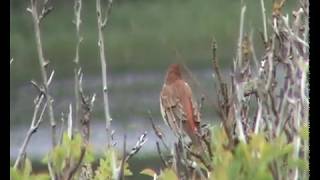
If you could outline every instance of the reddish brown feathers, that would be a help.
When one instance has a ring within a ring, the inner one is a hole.
[[[163,118],[171,129],[177,134],[180,134],[181,130],[188,134],[191,139],[195,139],[194,138],[199,129],[199,121],[200,123],[199,115],[196,104],[193,100],[192,93],[191,89],[187,83],[183,80],[179,64],[172,64],[169,68],[167,72],[164,85],[160,94],[160,103],[161,111]]]

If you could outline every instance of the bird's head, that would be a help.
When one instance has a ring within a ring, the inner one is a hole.
[[[168,84],[172,83],[177,80],[182,79],[181,69],[179,64],[171,64],[168,69],[165,81],[166,84]]]

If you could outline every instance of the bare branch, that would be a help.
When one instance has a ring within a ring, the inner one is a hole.
[[[39,16],[39,23],[41,23],[41,22],[53,9],[53,7],[48,5],[48,2],[50,1],[46,0],[45,0],[44,4],[42,8],[42,10]]]
[[[49,108],[48,114],[50,118],[50,122],[52,129],[52,143],[53,147],[55,147],[57,142],[56,141],[56,125],[52,103],[53,101],[49,91],[48,84],[50,84],[50,81],[48,81],[47,73],[47,69],[46,69],[49,62],[44,58],[44,55],[42,45],[41,36],[40,25],[40,21],[53,9],[51,8],[47,8],[47,2],[45,2],[44,6],[40,15],[38,14],[37,5],[38,0],[30,0],[31,7],[27,9],[31,13],[33,20],[34,27],[35,37],[37,48],[38,57],[39,61],[42,78],[46,95],[46,97],[48,105],[48,110]]]
[[[162,152],[160,148],[159,142],[157,141],[156,140],[156,145],[158,154],[161,160],[161,161],[165,167],[168,167],[168,163],[164,160],[164,158],[162,154]]]
[[[47,164],[50,177],[51,177],[51,180],[56,180],[56,179],[52,166],[50,159],[48,160],[48,164]]]
[[[112,7],[113,1],[114,0],[108,0],[108,5],[106,10],[105,13],[104,19],[102,24],[102,28],[105,28],[108,22]]]
[[[127,155],[125,161],[127,161],[132,157],[139,152],[143,145],[148,139],[145,137],[147,136],[147,132],[145,131],[140,137],[138,141],[137,140],[136,144]]]
[[[268,40],[267,29],[266,16],[266,12],[264,2],[264,0],[260,0],[262,14],[263,24],[263,31],[264,29],[263,33],[264,31],[263,35],[264,39],[264,44],[266,45]]]
[[[121,163],[120,162],[120,167],[119,174],[117,179],[122,180],[124,180],[124,169],[126,161],[126,155],[127,157],[126,150],[126,135],[124,135],[123,150],[123,154],[122,158],[123,156]]]
[[[73,127],[72,116],[72,106],[73,105],[69,104],[69,108],[68,119],[68,132],[67,130],[68,134],[68,136],[71,140],[72,138],[72,131]]]
[[[59,139],[59,144],[63,143],[62,142],[64,129],[64,114],[62,111],[61,116],[61,124],[59,136],[58,141]]]
[[[239,34],[238,47],[238,61],[237,61],[239,66],[241,67],[242,65],[242,51],[241,46],[243,39],[243,33],[244,17],[246,9],[246,7],[244,4],[241,9],[240,22]]]
[[[79,116],[80,110],[80,106],[79,87],[79,75],[81,71],[79,63],[79,53],[80,45],[82,41],[83,38],[82,37],[80,34],[80,30],[81,18],[82,0],[75,0],[74,3],[74,21],[76,28],[76,32],[77,40],[75,56],[74,61],[75,65],[74,74],[74,79],[75,85],[74,89],[75,95],[75,121],[79,126],[80,122]]]
[[[54,69],[51,73],[49,78],[47,82],[47,87],[48,85],[48,88],[51,83],[55,72]]]
[[[258,134],[260,126],[261,121],[262,109],[262,103],[260,99],[258,99],[258,108],[256,117],[255,121],[255,125],[254,132],[256,134]]]
[[[200,100],[199,107],[199,112],[200,116],[203,110],[204,103],[205,99],[204,95],[202,95]]]
[[[17,168],[20,162],[22,157],[26,150],[28,144],[31,138],[31,137],[37,130],[42,121],[42,116],[44,111],[45,111],[47,103],[45,101],[45,103],[42,107],[42,109],[39,117],[38,118],[38,113],[40,109],[42,101],[43,101],[44,97],[41,93],[39,98],[37,98],[36,106],[35,104],[34,111],[32,121],[29,129],[21,147],[18,155],[14,165],[14,168]]]
[[[163,134],[159,128],[157,127],[156,126],[153,120],[153,119],[150,109],[148,112],[150,122],[151,122],[153,130],[154,130],[156,136],[160,139],[162,143],[169,152],[170,150],[170,148],[169,147],[164,140],[164,138]]]
[[[103,29],[106,25],[106,20],[103,20],[102,14],[101,1],[102,0],[96,0],[97,23],[98,25],[98,35],[99,39],[98,43],[100,55],[100,59],[102,75],[103,92],[104,106],[104,110],[106,123],[107,139],[107,146],[110,147],[111,141],[111,127],[110,129],[112,119],[110,115],[109,104],[108,92],[107,73],[107,65],[105,51],[104,44],[104,40]],[[112,0],[109,0],[109,5],[107,11],[107,16],[109,16],[108,11],[112,10],[111,9]],[[105,17],[105,19],[109,18]]]
[[[270,47],[268,52],[267,53],[268,67],[268,71],[267,80],[265,88],[266,91],[269,91],[272,82],[273,76],[272,74],[274,65],[273,66],[274,57],[275,41],[275,35],[273,35],[272,38],[271,43],[271,47]]]

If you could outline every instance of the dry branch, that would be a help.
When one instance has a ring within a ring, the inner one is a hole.
[[[76,27],[76,35],[77,39],[75,56],[74,60],[75,66],[74,72],[75,88],[74,86],[75,94],[75,104],[76,108],[75,113],[75,122],[79,124],[80,103],[79,90],[79,83],[78,85],[79,79],[78,80],[80,68],[79,59],[79,53],[80,45],[83,39],[80,33],[81,18],[82,0],[75,0],[74,5],[74,23]]]
[[[45,4],[43,5],[41,13],[39,14],[37,9],[38,5],[38,0],[30,0],[30,5],[32,6],[26,10],[31,13],[32,17],[34,26],[35,37],[37,48],[38,57],[40,66],[41,74],[45,90],[47,103],[48,105],[48,110],[49,108],[48,114],[50,118],[50,122],[52,130],[52,143],[53,147],[55,147],[57,143],[56,138],[56,124],[54,116],[53,105],[52,106],[53,100],[49,91],[49,87],[50,81],[48,81],[47,70],[47,66],[48,68],[49,61],[45,59],[42,44],[41,37],[40,24],[43,19],[50,13],[53,8],[47,5],[48,1],[45,1]]]
[[[38,90],[41,91],[41,92],[37,98],[36,96],[35,103],[34,111],[30,127],[25,138],[21,147],[18,155],[14,165],[14,168],[17,168],[19,165],[23,155],[23,153],[24,155],[28,144],[30,140],[32,135],[36,132],[39,127],[39,126],[43,120],[43,117],[42,119],[45,110],[47,106],[47,102],[46,101],[42,107],[41,106],[41,105],[45,97],[45,96],[40,87],[38,87]],[[38,115],[38,114],[40,110],[40,115]]]
[[[110,147],[111,143],[111,123],[112,119],[110,115],[109,106],[108,90],[107,75],[107,61],[105,53],[105,50],[104,45],[105,47],[104,39],[103,30],[106,25],[108,21],[111,10],[112,4],[112,0],[109,0],[108,6],[106,10],[106,15],[103,17],[102,15],[101,0],[96,0],[97,23],[98,25],[98,36],[99,38],[98,43],[100,55],[100,59],[102,75],[103,92],[104,106],[104,110],[106,123],[107,141],[107,146]]]

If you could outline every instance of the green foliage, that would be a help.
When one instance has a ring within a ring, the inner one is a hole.
[[[213,142],[212,142],[214,151],[213,164],[215,170],[211,179],[241,179],[245,180],[250,179],[262,179],[269,180],[273,179],[272,171],[277,171],[280,177],[284,177],[290,169],[298,167],[301,170],[307,170],[308,168],[307,162],[301,159],[293,159],[293,148],[292,144],[288,144],[284,135],[280,136],[269,142],[266,139],[263,134],[251,134],[248,144],[240,142],[233,152],[230,151],[224,147],[224,143],[228,141],[225,132],[220,128],[213,128]]]
[[[178,180],[178,178],[173,169],[165,169],[160,173],[159,177],[159,180]]]
[[[18,169],[11,167],[10,170],[10,179],[13,180],[23,180],[48,180],[50,179],[49,175],[45,174],[34,175],[30,174],[32,173],[32,165],[30,160],[28,159],[26,159],[22,169]]]
[[[139,173],[141,174],[149,176],[153,177],[151,178],[158,177],[157,179],[162,180],[178,180],[178,178],[174,170],[169,168],[165,168],[163,171],[162,169],[159,175],[157,175],[157,174],[153,169],[147,168],[143,170]]]
[[[43,160],[43,163],[47,164],[49,159],[52,162],[53,168],[56,172],[62,172],[65,167],[66,167],[67,163],[71,161],[75,161],[79,159],[81,154],[81,149],[83,145],[83,141],[81,135],[82,134],[74,134],[74,135],[73,139],[69,138],[67,133],[63,133],[63,139],[61,145],[56,146]],[[91,146],[88,146],[84,156],[83,162],[85,163],[89,163],[94,161],[94,157]]]
[[[114,153],[113,150],[107,150],[104,157],[99,160],[99,166],[96,171],[95,174],[94,180],[98,180],[111,179],[113,174],[112,167],[112,153]]]
[[[117,156],[117,152],[115,149],[111,148],[105,152],[104,157],[99,160],[99,166],[95,172],[95,175],[94,180],[107,180],[111,179],[116,175],[113,173],[118,173],[118,167],[120,167],[121,160],[118,160]],[[124,166],[124,175],[126,176],[130,176],[134,174],[130,171],[128,163],[126,162]]]
[[[305,141],[309,141],[309,126],[306,124],[304,124],[301,128],[299,132],[300,137]]]

